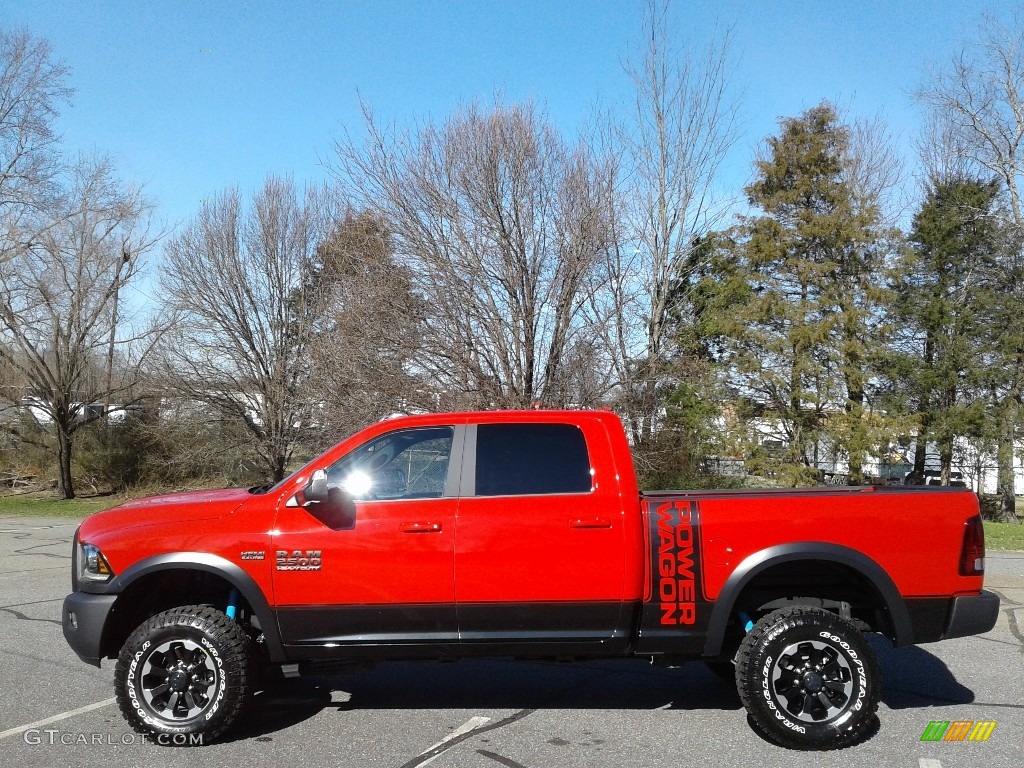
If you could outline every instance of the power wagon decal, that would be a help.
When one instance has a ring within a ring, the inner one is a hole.
[[[696,504],[692,502],[668,502],[655,508],[657,539],[657,593],[661,611],[660,624],[667,626],[682,624],[691,625],[696,621],[696,594],[694,517],[696,513]]]
[[[640,641],[636,649],[642,652],[645,639],[658,641],[659,647],[664,648],[664,637],[676,637],[680,639],[679,651],[689,648],[702,649],[711,609],[705,601],[700,583],[699,506],[696,500],[653,496],[645,499],[644,513],[647,529],[647,549],[650,560],[650,582],[647,586],[641,619]]]

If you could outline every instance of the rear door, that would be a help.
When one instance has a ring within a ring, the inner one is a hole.
[[[535,423],[483,423],[468,426],[455,547],[456,599],[461,640],[471,644],[513,644],[517,642],[594,643],[626,638],[627,628],[623,626],[624,566],[623,514],[614,476],[600,477],[593,467],[612,465],[607,461],[593,460],[608,449],[601,425],[562,423],[541,420]]]

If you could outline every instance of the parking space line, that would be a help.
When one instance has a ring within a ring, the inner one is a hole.
[[[6,730],[0,733],[0,740],[57,722],[82,714],[114,704],[116,700],[114,697],[106,700],[91,704],[38,721]]]
[[[937,759],[925,758],[919,758],[919,768],[942,768],[941,762]]]
[[[428,755],[447,743],[482,726],[490,721],[490,717],[474,716],[435,744],[423,751],[418,757],[422,757]],[[421,768],[431,762],[443,753],[442,749],[421,762],[416,763],[417,767]]]

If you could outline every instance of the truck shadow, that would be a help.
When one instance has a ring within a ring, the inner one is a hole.
[[[891,709],[906,709],[968,704],[975,700],[974,692],[959,682],[943,661],[927,651],[925,647],[917,646],[896,649],[888,641],[873,635],[870,642],[877,655],[883,681],[882,702]]]
[[[636,660],[597,661],[573,664],[495,660],[465,660],[448,663],[385,663],[373,668],[330,676],[314,676],[270,682],[258,694],[243,723],[227,734],[227,740],[270,739],[270,735],[303,722],[324,711],[433,709],[498,710],[656,709],[737,711],[743,708],[734,687],[712,673],[704,664],[694,662],[677,669],[656,668]],[[887,640],[872,635],[871,643],[879,659],[883,680],[882,703],[892,710],[972,703],[974,692],[960,684],[942,661],[919,646],[895,650]],[[869,740],[878,730],[877,722],[859,741]]]
[[[227,740],[251,739],[286,729],[323,711],[429,709],[530,709],[741,710],[741,703],[734,687],[717,677],[704,664],[692,663],[678,669],[655,668],[641,661],[619,660],[568,664],[495,660],[464,660],[450,663],[414,663],[390,662],[373,668],[335,676],[312,676],[272,683],[257,694],[256,701],[242,723],[227,735]]]

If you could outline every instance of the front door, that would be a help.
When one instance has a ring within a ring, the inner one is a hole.
[[[285,645],[331,648],[342,645],[423,644],[457,642],[454,584],[454,550],[457,483],[449,482],[449,468],[460,464],[463,427],[430,427],[398,430],[372,439],[328,467],[329,501],[280,508],[274,534],[274,588],[282,638]]]

